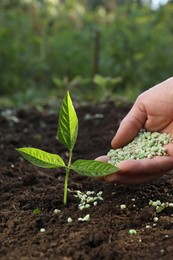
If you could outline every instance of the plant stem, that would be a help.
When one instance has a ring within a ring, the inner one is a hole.
[[[66,169],[65,179],[64,186],[64,195],[63,202],[64,200],[64,205],[66,205],[67,201],[67,197],[68,185],[68,181],[70,169],[72,157],[72,150],[70,150],[69,158],[68,165]]]

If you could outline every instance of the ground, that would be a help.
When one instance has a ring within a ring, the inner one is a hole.
[[[15,148],[26,146],[33,146],[50,152],[57,153],[67,160],[68,154],[66,149],[55,139],[57,128],[58,112],[48,107],[41,109],[28,109],[12,110],[2,109],[0,119],[0,149],[1,153],[0,160],[0,170],[1,174],[0,183],[0,260],[56,259],[68,260],[77,259],[83,260],[98,259],[168,259],[173,259],[173,208],[168,207],[157,214],[156,208],[149,205],[149,200],[165,202],[173,202],[173,180],[171,172],[167,174],[160,179],[150,184],[130,186],[107,184],[96,179],[87,177],[83,177],[71,172],[69,183],[68,205],[63,207],[63,190],[64,174],[62,170],[45,170],[33,166],[21,158]],[[80,107],[76,109],[79,120],[79,133],[73,159],[93,159],[108,152],[110,148],[110,142],[121,120],[130,109],[130,105],[109,103]],[[103,201],[99,201],[98,205],[82,210],[78,210],[79,199],[74,196],[74,190],[102,192]],[[79,217],[83,217],[90,213],[90,220],[86,222],[77,221]],[[136,235],[129,235],[130,229],[136,229]],[[66,222],[69,216],[74,220],[70,223]],[[41,211],[38,215],[33,212],[37,208]],[[54,209],[60,209],[61,213],[55,214]],[[153,221],[157,215],[158,221]],[[46,232],[40,232],[43,227]],[[120,208],[125,204],[126,208]]]

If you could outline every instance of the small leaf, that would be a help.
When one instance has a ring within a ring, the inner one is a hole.
[[[52,168],[65,167],[65,164],[62,158],[58,155],[49,153],[39,149],[35,148],[28,148],[22,147],[24,148],[20,148],[16,149],[17,151],[21,153],[24,158],[34,165],[44,168]]]
[[[82,175],[94,177],[105,176],[113,173],[119,170],[118,168],[108,163],[103,162],[99,161],[91,160],[78,160],[74,162],[71,167],[72,169]]]
[[[76,141],[78,132],[78,119],[74,108],[73,105],[69,92],[68,91],[62,103],[59,116],[59,125],[57,133],[58,140],[63,144],[69,149],[72,150]]]
[[[33,210],[33,214],[36,215],[41,213],[41,210],[38,208],[37,208]]]

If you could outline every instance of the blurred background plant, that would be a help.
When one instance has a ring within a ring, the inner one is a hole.
[[[73,98],[78,102],[102,102],[106,100],[114,100],[118,97],[132,101],[139,93],[172,75],[173,59],[173,25],[172,21],[173,13],[173,0],[154,8],[154,1],[140,0],[80,0],[1,0],[0,8],[0,106],[14,104],[19,106],[25,104],[44,102],[52,104],[63,97],[67,89],[71,89]]]

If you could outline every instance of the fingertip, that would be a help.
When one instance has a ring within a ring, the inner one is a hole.
[[[134,167],[136,164],[136,160],[132,159],[128,159],[130,160],[125,160],[118,163],[117,166],[121,171],[126,172],[131,171],[129,170],[134,169]]]
[[[116,136],[112,139],[111,144],[111,146],[115,149],[120,147],[118,144]]]
[[[107,183],[118,183],[118,178],[117,173],[117,172],[110,175],[105,176],[104,179]]]
[[[101,181],[99,182],[104,182],[105,181],[105,177],[103,176],[99,176],[95,178],[97,179],[95,180]]]
[[[165,145],[166,152],[167,152],[169,156],[173,157],[173,143],[168,143],[170,144]]]
[[[95,159],[97,161],[108,162],[109,158],[108,156],[104,155],[102,156],[100,156]]]

